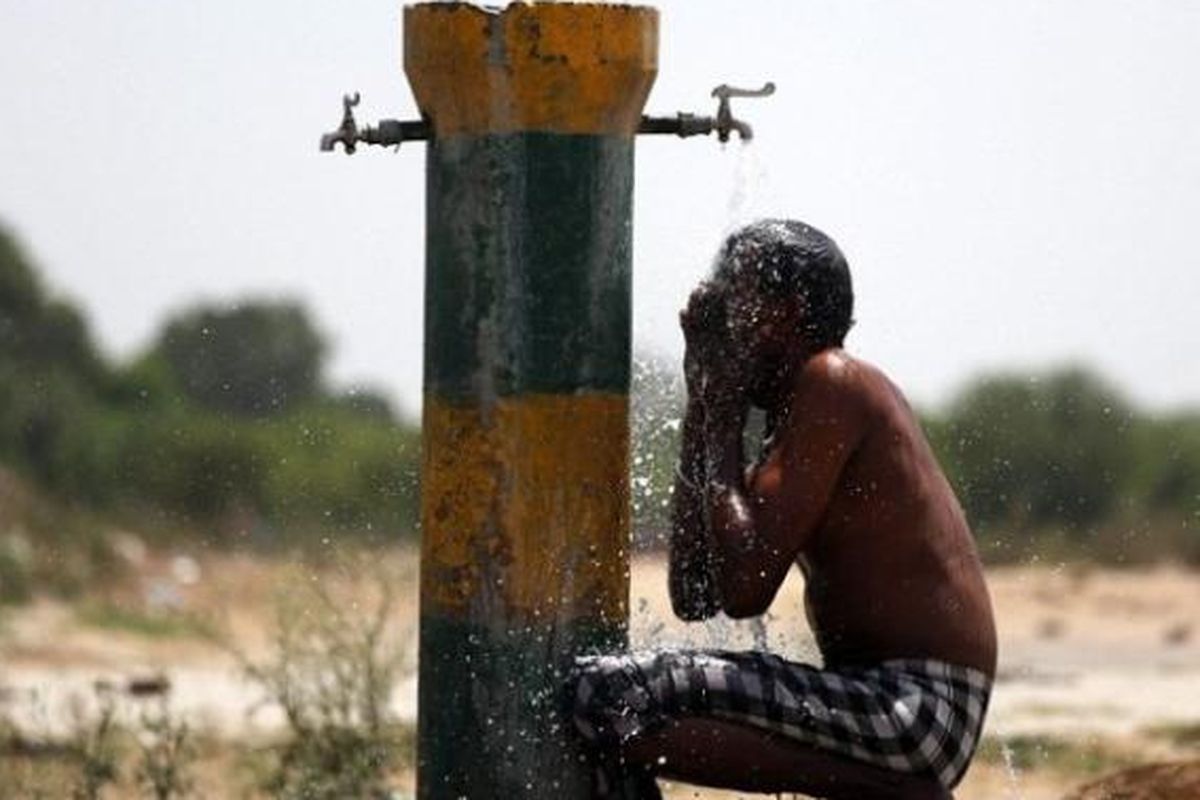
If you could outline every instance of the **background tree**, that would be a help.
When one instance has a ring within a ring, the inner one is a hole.
[[[321,391],[321,375],[326,348],[304,308],[296,302],[254,300],[227,307],[205,305],[194,307],[170,319],[151,353],[161,356],[186,397],[207,409],[243,415],[262,416],[277,414],[317,398]]]
[[[88,431],[99,393],[110,379],[82,314],[67,302],[47,295],[32,264],[13,236],[0,225],[0,456],[17,468],[58,491],[87,491]]]
[[[1184,413],[1156,418],[1142,418],[1137,421],[1134,430],[1134,455],[1131,466],[1131,494],[1140,507],[1161,512],[1174,513],[1200,527],[1200,413]]]
[[[85,319],[79,310],[66,301],[47,295],[32,264],[15,239],[4,227],[0,225],[0,359],[17,364],[26,369],[58,368],[71,373],[83,383],[92,387],[100,386],[105,377],[104,363],[94,344]]]
[[[1041,377],[998,376],[977,381],[954,401],[941,421],[928,425],[934,443],[973,521],[986,524],[999,522],[1015,528],[1056,525],[1076,532],[1114,512],[1122,489],[1128,486],[1133,453],[1131,430],[1132,413],[1122,397],[1095,375],[1076,368],[1066,368]]]

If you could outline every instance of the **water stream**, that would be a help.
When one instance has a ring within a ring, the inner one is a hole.
[[[730,187],[726,210],[725,232],[727,233],[759,217],[764,216],[765,207],[770,185],[768,173],[756,147],[749,145],[728,145],[737,149],[730,179]]]

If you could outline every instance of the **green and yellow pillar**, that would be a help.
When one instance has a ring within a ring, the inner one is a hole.
[[[625,5],[522,3],[497,11],[453,2],[405,8],[405,68],[424,118],[429,122],[423,451],[418,794],[424,798],[585,798],[589,777],[576,752],[560,688],[574,654],[623,647],[628,622],[629,470],[629,392],[631,345],[631,227],[634,139],[656,70],[658,13],[649,8]]]

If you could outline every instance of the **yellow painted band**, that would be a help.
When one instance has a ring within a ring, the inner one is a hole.
[[[624,621],[628,615],[629,475],[628,396],[619,394],[585,394],[577,395],[530,395],[499,399],[489,408],[453,406],[426,395],[423,416],[422,529],[422,613],[434,612],[459,618]]]
[[[467,3],[427,3],[404,8],[404,66],[422,114],[431,121],[435,135],[529,132],[634,135],[657,70],[658,12],[651,7],[586,3],[542,3],[514,3],[498,13]]]

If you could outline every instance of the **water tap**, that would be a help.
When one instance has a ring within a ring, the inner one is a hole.
[[[354,154],[359,135],[356,121],[352,109],[360,103],[360,93],[343,95],[343,115],[340,125],[336,131],[322,135],[320,142],[320,150],[328,152],[334,151],[336,143],[341,142],[346,153]]]
[[[775,92],[775,84],[769,81],[760,89],[754,90],[742,89],[723,84],[713,89],[712,96],[718,98],[719,102],[716,123],[716,128],[719,141],[723,143],[728,141],[732,131],[736,131],[742,141],[750,141],[753,137],[753,130],[749,124],[733,117],[730,101],[732,97],[769,97]]]
[[[720,142],[726,143],[735,131],[743,142],[753,139],[753,129],[749,124],[733,117],[730,100],[735,97],[766,97],[772,95],[776,88],[774,83],[768,82],[760,89],[742,89],[723,84],[712,91],[712,96],[719,100],[716,117],[680,113],[673,117],[642,117],[639,133],[674,134],[684,138],[697,135],[707,135],[715,131]]]
[[[423,120],[415,121],[381,120],[375,127],[369,126],[359,129],[354,117],[353,108],[361,102],[359,93],[343,95],[343,115],[340,126],[333,132],[322,135],[320,141],[320,150],[327,152],[334,151],[337,143],[341,143],[346,154],[354,154],[358,142],[376,145],[393,145],[398,147],[403,141],[424,140],[429,138],[429,127]]]

